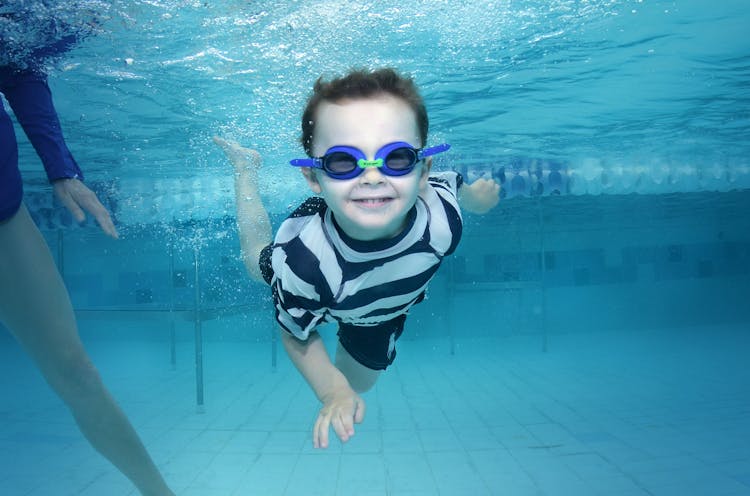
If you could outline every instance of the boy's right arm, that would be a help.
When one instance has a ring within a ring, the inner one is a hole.
[[[232,163],[234,168],[236,208],[242,257],[247,270],[252,278],[260,282],[264,281],[259,265],[260,254],[264,247],[272,242],[272,233],[270,220],[267,212],[262,203],[257,185],[258,173],[261,163],[261,157],[256,151],[242,147],[238,143],[226,140],[215,135],[213,140],[221,148]]]
[[[354,423],[362,423],[365,413],[365,404],[361,397],[352,389],[345,376],[332,363],[321,338],[317,333],[311,333],[306,341],[299,340],[280,328],[283,345],[292,362],[300,372],[323,404],[313,429],[313,444],[315,448],[326,448],[329,444],[329,430],[331,426],[342,442],[348,441],[354,434]]]
[[[458,190],[457,198],[462,209],[477,214],[484,214],[496,206],[499,201],[500,185],[496,183],[493,179],[480,178],[470,184],[463,184]]]

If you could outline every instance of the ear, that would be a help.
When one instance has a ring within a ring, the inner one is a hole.
[[[313,168],[309,167],[301,167],[300,169],[302,173],[305,178],[308,185],[312,191],[316,194],[321,194],[322,189],[313,170]]]
[[[432,164],[432,157],[427,157],[424,161],[423,165],[421,169],[419,183],[420,190],[424,190],[427,186],[427,183]]]

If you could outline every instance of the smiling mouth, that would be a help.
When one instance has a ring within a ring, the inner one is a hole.
[[[392,201],[394,198],[386,197],[382,197],[380,198],[369,198],[353,199],[352,201],[358,205],[365,207],[377,207],[382,206]]]

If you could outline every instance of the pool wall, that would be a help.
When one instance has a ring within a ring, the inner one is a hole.
[[[505,201],[486,216],[466,215],[463,241],[454,256],[448,258],[432,283],[426,302],[413,308],[404,339],[424,337],[465,337],[673,327],[750,322],[750,309],[745,300],[750,291],[750,221],[744,213],[750,211],[750,192],[662,195],[618,195],[521,198]],[[121,240],[108,240],[92,227],[43,231],[63,273],[84,332],[107,337],[109,330],[98,324],[104,317],[138,321],[136,333],[148,338],[166,338],[164,322],[174,322],[178,328],[192,329],[196,307],[205,325],[205,340],[268,340],[270,335],[272,309],[265,286],[249,281],[240,259],[234,219],[222,218],[210,224],[148,225],[125,229]],[[200,285],[196,292],[196,259]],[[190,332],[179,334],[189,340]]]

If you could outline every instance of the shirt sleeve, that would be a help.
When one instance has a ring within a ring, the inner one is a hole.
[[[74,178],[83,179],[83,174],[68,148],[64,140],[58,116],[53,104],[51,92],[44,75],[33,70],[15,72],[11,77],[4,78],[0,91],[4,94],[18,120],[41,160],[50,181],[65,178]]]
[[[435,172],[431,173],[428,180],[433,187],[438,187],[450,193],[454,197],[456,197],[458,189],[464,184],[463,176],[459,173],[454,171],[448,171],[446,172]]]
[[[276,246],[273,251],[272,256],[273,275],[271,284],[276,320],[283,329],[301,340],[307,340],[310,334],[317,326],[325,321],[327,309],[322,305],[320,295],[316,289],[317,284],[310,284],[293,271],[287,263],[287,257],[284,246]],[[315,263],[311,259],[309,263]]]
[[[306,340],[318,325],[328,320],[328,307],[322,302],[330,302],[333,296],[321,269],[319,257],[301,238],[302,229],[311,229],[318,236],[325,236],[321,230],[309,225],[319,218],[326,204],[318,197],[305,202],[292,213],[282,224],[277,233],[273,244],[263,250],[261,268],[264,272],[264,277],[271,285],[277,322],[285,330],[300,340]]]
[[[430,226],[431,242],[441,255],[446,256],[454,252],[461,238],[463,225],[461,213],[457,198],[457,190],[463,183],[462,177],[459,173],[451,171],[431,174],[428,180],[434,194],[425,196],[425,200],[431,212]]]
[[[308,304],[311,300],[297,295],[283,287],[281,280],[276,279],[272,285],[272,290],[276,319],[281,328],[292,335],[301,340],[307,340],[311,332],[315,332],[315,328],[319,325],[325,322],[325,313],[319,310],[315,311],[309,309]]]

